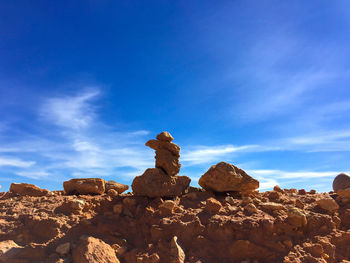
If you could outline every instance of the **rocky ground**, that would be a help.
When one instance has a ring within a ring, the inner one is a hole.
[[[227,163],[220,163],[212,167],[202,177],[200,181],[201,189],[188,186],[187,179],[178,179],[177,174],[180,169],[177,150],[171,155],[158,149],[170,145],[153,141],[152,145],[163,159],[156,161],[156,168],[147,169],[144,174],[134,179],[132,192],[124,193],[128,187],[114,182],[106,182],[101,179],[74,179],[64,183],[64,191],[50,191],[26,184],[13,184],[9,192],[0,194],[0,262],[19,263],[39,262],[48,263],[92,263],[96,262],[117,263],[227,263],[264,263],[282,262],[286,263],[311,262],[350,262],[350,181],[350,177],[345,174],[339,175],[334,182],[335,191],[328,193],[291,189],[282,189],[276,186],[274,190],[260,193],[256,189],[259,183],[240,169]],[[166,135],[167,144],[171,142]]]

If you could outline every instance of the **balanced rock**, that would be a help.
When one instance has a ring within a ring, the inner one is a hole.
[[[72,250],[72,255],[73,263],[118,263],[120,262],[116,256],[114,249],[103,241],[99,239],[92,237],[82,237],[80,240],[79,245]]]
[[[210,191],[221,192],[236,191],[244,193],[248,193],[253,191],[259,187],[259,181],[255,179],[250,176],[243,170],[231,164],[225,162],[221,162],[217,164],[212,166],[205,174],[203,174],[199,180],[199,185],[205,189]]]
[[[169,132],[162,132],[156,136],[156,139],[162,141],[170,142],[173,141],[173,138]]]
[[[10,192],[23,196],[27,196],[38,197],[47,195],[51,191],[44,189],[40,188],[32,184],[22,183],[12,183],[9,190],[10,190]]]
[[[172,197],[179,196],[184,194],[190,183],[190,178],[186,176],[168,176],[162,169],[156,168],[149,168],[140,176],[135,177],[132,183],[132,189],[135,195],[147,196],[151,198],[160,197]]]
[[[155,156],[155,160],[156,158],[155,164],[156,168],[163,169],[167,175],[172,176],[178,174],[180,170],[181,165],[179,161],[180,153],[179,155],[180,150],[179,146],[171,142],[174,138],[167,132],[163,132],[157,135],[156,140],[149,140],[145,145],[155,150],[156,155]]]
[[[90,194],[103,194],[105,191],[105,181],[104,179],[96,178],[75,178],[77,179],[72,179],[63,183],[64,190],[66,194],[79,194],[83,195]]]
[[[350,176],[346,173],[340,173],[340,174],[336,176],[333,182],[333,189],[336,193],[337,192],[340,190],[344,190],[348,188],[350,188]]]
[[[112,189],[118,192],[118,194],[120,194],[129,189],[129,186],[127,185],[118,183],[114,181],[110,180],[111,181],[106,182],[105,187],[105,192],[107,192]]]

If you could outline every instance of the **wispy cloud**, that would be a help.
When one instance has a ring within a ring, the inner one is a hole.
[[[10,166],[24,168],[28,168],[34,165],[36,163],[33,161],[25,161],[17,158],[1,157],[0,155],[0,167],[3,166]]]
[[[259,145],[246,145],[238,146],[230,145],[208,146],[189,146],[185,149],[181,155],[181,160],[187,164],[185,165],[196,165],[208,163],[215,161],[231,158],[233,153],[239,153],[258,152],[278,150],[278,147],[266,147]]]
[[[149,132],[145,130],[127,131],[118,131],[118,127],[113,127],[101,122],[96,111],[96,102],[101,93],[97,87],[69,96],[65,95],[46,99],[39,108],[40,124],[40,133],[36,134],[31,131],[24,132],[22,136],[13,140],[1,140],[2,147],[0,152],[7,153],[18,156],[25,156],[30,152],[34,161],[25,161],[18,159],[0,158],[0,166],[11,166],[24,169],[19,169],[12,171],[15,175],[32,179],[52,179],[52,177],[117,177],[121,180],[130,180],[131,174],[141,174],[143,170],[154,165],[153,150],[146,148],[144,143]]]
[[[51,122],[66,128],[75,129],[87,127],[91,122],[94,118],[95,114],[92,104],[90,102],[98,96],[101,92],[96,88],[90,89],[78,95],[74,96],[65,96],[61,97],[51,98],[46,101],[42,107],[41,111],[41,115],[45,118]]]
[[[326,131],[320,131],[302,135],[300,136],[294,136],[278,140],[272,143],[283,145],[282,149],[291,150],[295,150],[307,152],[321,152],[344,151],[350,151],[350,130],[337,130],[339,131],[331,130]]]
[[[335,177],[338,173],[339,175],[339,171],[292,171],[272,170],[249,170],[249,173],[256,176],[260,178],[271,176],[272,176],[277,179],[285,179],[302,178],[306,179],[307,178],[312,178],[331,177]]]

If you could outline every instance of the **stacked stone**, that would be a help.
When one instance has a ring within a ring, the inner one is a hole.
[[[149,168],[140,176],[135,177],[132,184],[132,188],[135,195],[147,196],[152,198],[157,197],[172,197],[182,195],[188,187],[190,183],[190,178],[183,176],[178,176],[181,165],[179,161],[180,153],[180,147],[172,142],[174,138],[167,132],[163,132],[157,135],[156,140],[153,139],[148,141],[145,145],[155,150],[155,168]]]
[[[152,139],[148,141],[145,145],[155,150],[155,167],[163,170],[167,175],[172,176],[178,174],[180,170],[181,165],[179,161],[180,155],[180,147],[172,142],[174,138],[167,132],[163,132],[157,135],[156,140]]]

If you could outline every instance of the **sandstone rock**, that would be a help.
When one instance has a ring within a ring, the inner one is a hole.
[[[266,203],[261,203],[260,206],[262,209],[267,210],[273,211],[278,210],[284,210],[284,206],[282,204],[271,202],[264,202]]]
[[[31,196],[35,197],[44,196],[50,193],[51,192],[45,189],[42,189],[32,184],[22,183],[12,183],[9,190],[10,190],[10,192],[23,196],[28,195],[26,196]]]
[[[149,140],[145,145],[155,150],[156,155],[155,156],[156,161],[155,163],[155,167],[161,169],[168,175],[172,176],[178,174],[180,170],[181,164],[179,163],[180,151],[180,147],[172,142],[172,137],[168,132],[163,132],[157,135],[157,140]]]
[[[184,263],[185,261],[185,254],[183,250],[180,245],[179,245],[177,241],[179,239],[175,236],[174,236],[171,241],[170,259],[170,263]]]
[[[221,203],[217,200],[214,198],[208,198],[206,201],[206,203],[205,210],[210,213],[215,213],[219,212],[219,211],[222,207]]]
[[[339,173],[341,174],[337,175],[333,181],[333,190],[336,192],[340,191],[338,190],[343,190],[349,188],[350,188],[350,176],[348,174],[344,173]]]
[[[143,175],[135,177],[132,183],[132,189],[135,195],[147,196],[151,198],[160,197],[173,197],[182,195],[188,187],[191,181],[189,177],[185,176],[169,176],[160,169],[156,168],[150,168],[145,171]]]
[[[18,253],[21,246],[17,245],[13,240],[8,240],[4,241],[1,241],[0,244],[0,262],[11,262],[11,260],[15,259],[16,254]]]
[[[126,253],[127,249],[127,248],[128,247],[117,244],[113,244],[111,247],[114,249],[117,256],[120,257]]]
[[[299,189],[298,192],[299,195],[306,195],[307,193],[305,189]]]
[[[166,215],[168,215],[173,214],[175,206],[176,206],[176,203],[174,201],[170,200],[166,200],[166,201],[158,206],[159,210],[160,210],[161,214]]]
[[[145,145],[157,151],[158,150],[166,150],[171,152],[174,156],[178,157],[180,156],[179,151],[180,153],[180,147],[177,145],[176,144],[163,141],[151,139],[152,140],[147,141]]]
[[[350,188],[346,188],[348,189],[342,189],[338,190],[337,194],[342,198],[350,198]]]
[[[316,201],[317,205],[323,209],[330,212],[333,212],[339,209],[339,206],[333,198],[329,197],[327,198],[323,198]]]
[[[252,192],[259,187],[259,181],[251,177],[243,170],[231,164],[223,162],[221,162],[216,165],[211,166],[211,168],[204,174],[203,174],[199,180],[199,185],[207,190],[219,192],[236,191],[244,193]]]
[[[284,190],[282,189],[277,185],[275,186],[274,186],[273,190],[281,193],[284,193]]]
[[[66,215],[73,214],[77,214],[81,213],[84,208],[85,204],[85,201],[78,199],[76,200],[65,200],[61,205],[56,207],[55,212],[56,213],[61,213]]]
[[[300,209],[294,207],[289,209],[288,208],[287,215],[288,213],[287,222],[296,227],[302,227],[306,226],[307,222],[306,214]]]
[[[116,256],[113,248],[101,240],[93,237],[82,237],[78,245],[72,251],[72,255],[73,263],[118,263],[120,262]]]
[[[257,213],[258,211],[258,210],[254,204],[252,203],[247,204],[244,208],[244,211],[249,215],[254,214],[252,213]]]
[[[57,245],[56,251],[59,255],[63,256],[69,253],[70,252],[71,244],[68,242],[62,244],[58,246]]]
[[[113,212],[118,215],[120,215],[122,213],[123,209],[123,208],[122,204],[117,204],[113,206]]]
[[[83,195],[92,194],[103,194],[105,191],[105,181],[104,179],[96,178],[75,178],[77,179],[72,179],[63,183],[64,190],[66,194],[79,194]]]
[[[172,142],[173,140],[173,138],[169,132],[162,132],[156,136],[156,139],[162,141],[168,142]]]
[[[113,198],[114,198],[118,196],[118,192],[117,191],[113,189],[109,189],[107,192],[108,196],[109,196]]]
[[[112,189],[118,192],[118,194],[120,194],[124,192],[129,189],[129,186],[127,185],[118,183],[114,181],[110,180],[111,181],[106,182],[105,187],[105,191],[107,192],[111,189]]]

